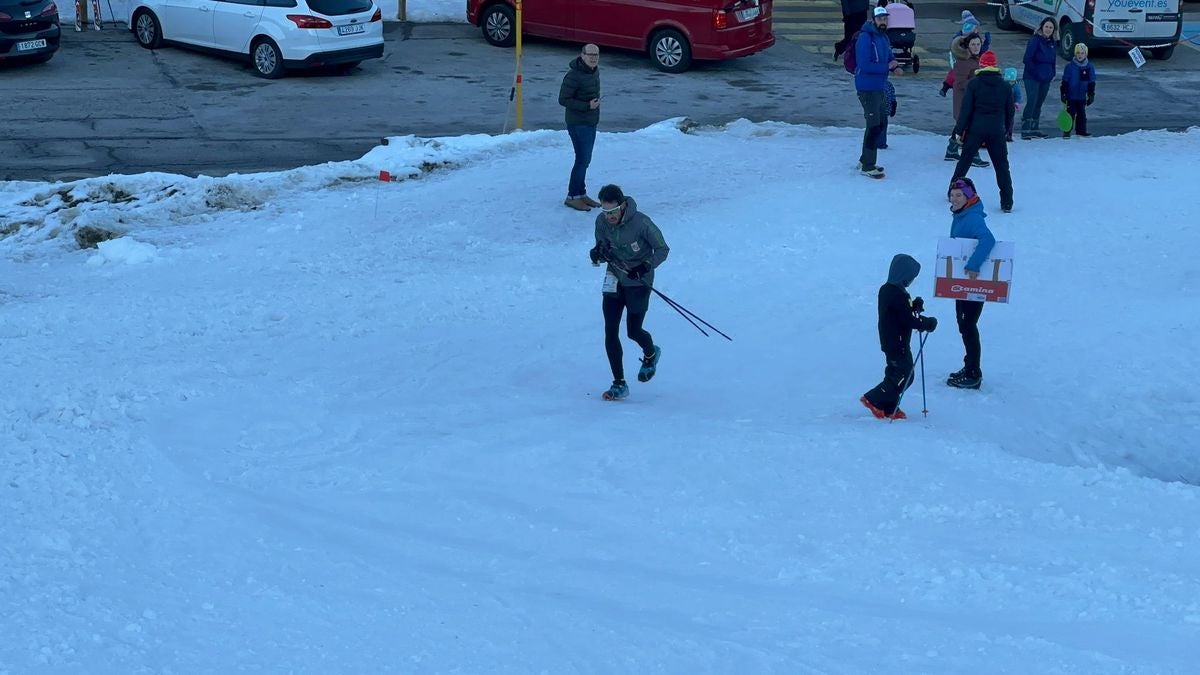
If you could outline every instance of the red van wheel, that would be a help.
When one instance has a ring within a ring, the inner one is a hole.
[[[487,8],[481,18],[480,23],[483,35],[487,42],[497,47],[512,47],[515,43],[515,11],[505,3],[496,3]]]
[[[671,29],[664,29],[654,34],[649,44],[649,53],[657,68],[665,72],[674,73],[680,73],[686,71],[691,65],[691,48],[685,37],[678,31]]]

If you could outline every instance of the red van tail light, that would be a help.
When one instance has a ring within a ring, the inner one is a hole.
[[[723,29],[728,27],[728,12],[725,10],[714,10],[713,17],[713,29]]]
[[[377,22],[382,20],[382,16],[381,9],[377,8],[375,12],[371,17],[370,22]]]
[[[333,27],[332,23],[324,18],[308,15],[302,15],[288,14],[287,18],[296,24],[298,28],[305,29],[327,29]]]

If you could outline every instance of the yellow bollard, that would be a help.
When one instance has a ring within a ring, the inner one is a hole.
[[[523,77],[521,68],[522,50],[522,0],[515,0],[515,45],[516,67],[515,94],[515,129],[521,129],[523,125]]]
[[[407,21],[407,17],[406,0],[399,0],[398,19],[400,21]]]

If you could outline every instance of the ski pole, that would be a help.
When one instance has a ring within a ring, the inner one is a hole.
[[[923,406],[922,410],[923,416],[927,417],[928,413],[927,405],[925,381],[925,373],[923,355],[923,346],[928,334],[923,332],[921,339],[921,346],[919,350],[920,358],[921,375],[922,397],[922,402]]]
[[[897,410],[907,390],[903,385],[913,374],[918,360],[923,360],[923,349],[928,335],[925,331],[921,331],[921,335],[918,354],[914,360],[909,372],[898,383],[901,389],[896,405]]]

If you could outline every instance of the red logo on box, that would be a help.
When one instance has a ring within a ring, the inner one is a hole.
[[[1010,281],[993,281],[981,279],[965,279],[938,277],[935,282],[935,296],[939,297],[977,301],[1007,303],[1009,294]]]

